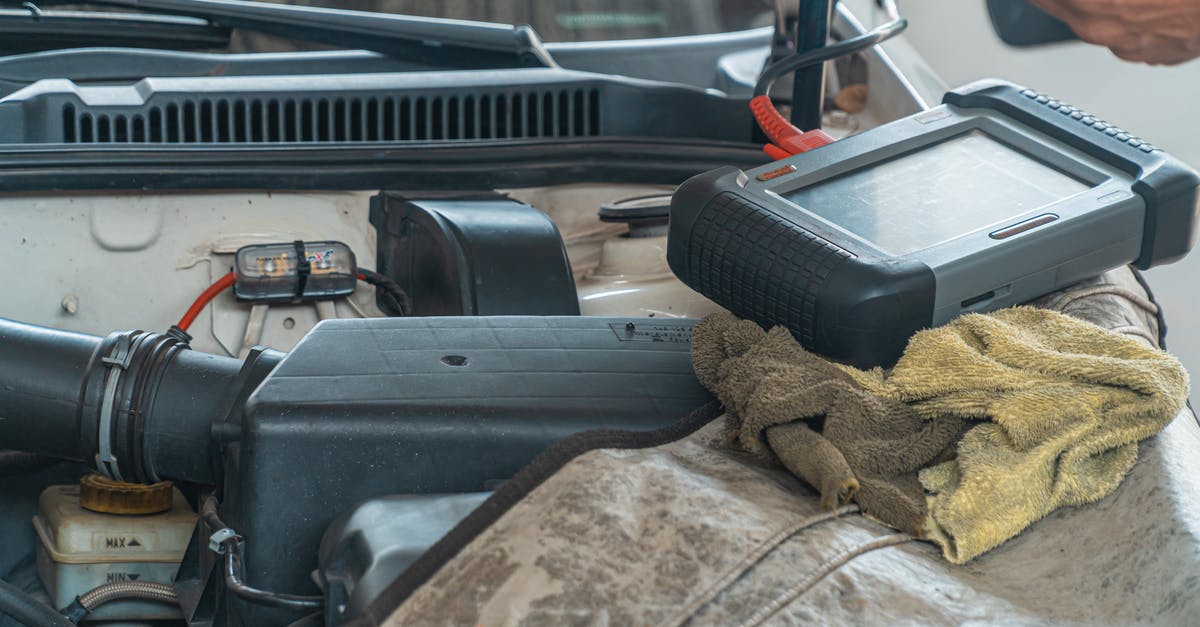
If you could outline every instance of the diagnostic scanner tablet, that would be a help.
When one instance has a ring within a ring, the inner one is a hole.
[[[1179,259],[1189,251],[1195,239],[1199,177],[1194,171],[1145,141],[1046,95],[990,79],[948,93],[939,107],[747,172],[729,166],[688,179],[673,195],[667,256],[672,269],[685,283],[737,315],[767,326],[785,325],[809,350],[862,367],[894,363],[915,331],[942,324],[963,313],[986,311],[1021,303],[1122,264],[1145,268]]]

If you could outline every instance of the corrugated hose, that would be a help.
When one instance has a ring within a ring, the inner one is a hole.
[[[141,600],[152,601],[178,606],[178,596],[172,586],[160,583],[136,581],[126,581],[101,585],[80,596],[69,606],[60,611],[67,619],[76,624],[100,606],[113,601],[124,600]]]

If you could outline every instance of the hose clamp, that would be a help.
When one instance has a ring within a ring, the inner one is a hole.
[[[132,357],[132,339],[127,333],[118,337],[115,345],[109,355],[101,359],[101,363],[107,370],[104,391],[100,406],[100,416],[98,428],[98,451],[95,457],[96,468],[109,478],[119,481],[124,481],[119,468],[118,460],[113,451],[114,447],[112,440],[112,425],[115,405],[119,402],[117,391],[124,372],[128,370]]]
[[[223,555],[231,549],[225,545],[230,542],[235,547],[241,543],[242,539],[235,531],[227,527],[215,531],[210,537],[208,547],[212,552]]]

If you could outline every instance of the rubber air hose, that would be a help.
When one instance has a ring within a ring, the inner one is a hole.
[[[37,453],[54,458],[83,461],[85,455],[80,443],[78,407],[81,387],[101,338],[82,334],[62,331],[0,319],[0,441],[6,449]]]
[[[233,405],[266,376],[283,355],[274,351],[258,351],[247,361],[192,351],[183,332],[162,334],[136,331],[114,333],[105,338],[50,329],[0,319],[0,440],[5,448],[61,459],[88,463],[105,475],[124,482],[151,483],[168,478],[211,484],[218,478],[219,452],[212,436],[213,423],[236,409]]]
[[[23,475],[40,471],[60,463],[62,460],[35,454],[17,451],[0,450],[0,477]]]
[[[72,627],[73,623],[50,606],[38,602],[35,598],[3,580],[0,580],[0,614],[8,615],[20,624],[50,627]]]

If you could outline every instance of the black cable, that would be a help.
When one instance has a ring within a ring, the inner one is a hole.
[[[1162,306],[1156,299],[1152,289],[1143,273],[1133,266],[1128,266],[1134,277],[1145,292],[1149,300],[1157,306],[1157,311],[1155,315],[1158,327],[1158,345],[1161,350],[1168,351],[1166,340],[1167,332],[1167,324]],[[1192,414],[1194,420],[1200,425],[1200,415],[1197,414],[1193,406],[1190,397],[1185,401],[1185,405]]]
[[[320,596],[308,596],[279,593],[257,589],[245,584],[241,577],[242,567],[241,559],[236,550],[228,550],[225,555],[225,567],[224,571],[226,587],[232,591],[240,598],[253,604],[288,610],[320,610],[324,605],[324,598]]]
[[[0,614],[9,616],[21,624],[51,627],[74,627],[71,622],[53,608],[40,602],[33,597],[7,582],[0,580]]]
[[[245,584],[242,575],[241,547],[242,539],[230,530],[219,517],[216,510],[216,498],[208,497],[201,506],[201,515],[210,531],[222,531],[229,530],[229,534],[219,542],[219,553],[224,556],[224,575],[226,587],[240,598],[253,604],[289,610],[320,610],[324,604],[324,598],[320,596],[308,596],[279,593],[257,589]]]
[[[862,35],[820,48],[788,57],[771,64],[764,69],[757,82],[754,91],[755,96],[767,94],[775,81],[782,76],[792,73],[810,66],[871,48],[903,32],[908,27],[907,19],[898,17]]]
[[[811,130],[821,128],[822,124],[826,85],[826,73],[824,64],[808,64],[797,69],[793,75],[790,119],[791,125],[799,129]],[[825,48],[830,40],[829,32],[835,0],[804,0],[799,3],[794,42],[794,50],[797,55]]]
[[[364,268],[357,268],[356,272],[364,282],[376,287],[379,298],[395,313],[400,316],[406,316],[411,315],[412,307],[411,299],[404,289],[390,277]]]
[[[210,496],[204,500],[201,506],[201,516],[205,522],[209,530],[213,531],[228,528],[220,518],[217,512],[217,502],[215,498]]]

